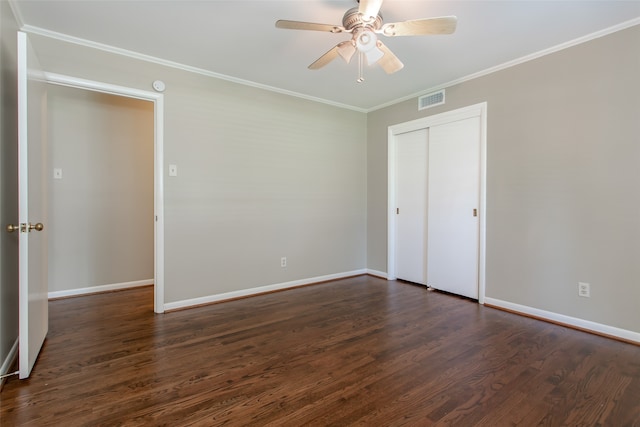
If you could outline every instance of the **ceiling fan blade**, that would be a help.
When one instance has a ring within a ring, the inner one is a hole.
[[[308,67],[309,69],[314,70],[319,69],[323,67],[332,61],[339,56],[339,50],[340,44],[338,44],[323,55],[310,65]]]
[[[405,21],[403,22],[385,24],[378,32],[390,37],[395,36],[426,35],[451,34],[456,31],[457,17],[453,16],[447,16],[445,17],[429,18]]]
[[[277,28],[285,29],[306,30],[318,31],[336,33],[340,33],[346,31],[343,27],[334,25],[313,23],[297,21],[283,20],[279,20],[275,22]]]
[[[384,55],[378,62],[378,63],[388,75],[396,72],[403,68],[404,64],[393,54],[389,48],[380,41],[378,41],[378,47],[383,53],[384,51]]]
[[[383,0],[359,0],[359,7],[358,11],[363,17],[364,21],[372,21],[376,19],[380,10]]]

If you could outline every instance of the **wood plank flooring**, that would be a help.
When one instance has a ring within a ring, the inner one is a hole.
[[[640,347],[492,309],[467,300],[404,283],[387,281],[368,276],[352,278],[255,297],[159,315],[154,315],[152,287],[60,300],[50,302],[50,332],[30,379],[23,381],[11,376],[0,395],[0,425],[5,426],[136,426],[140,425],[167,426],[431,426],[640,426]]]

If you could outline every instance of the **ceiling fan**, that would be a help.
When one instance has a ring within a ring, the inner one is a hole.
[[[388,75],[401,70],[404,65],[377,36],[378,33],[388,37],[401,36],[448,34],[454,33],[458,19],[454,16],[450,16],[410,20],[401,22],[383,24],[383,20],[380,10],[383,0],[359,0],[359,6],[347,10],[343,17],[342,26],[334,25],[285,20],[279,20],[275,23],[277,28],[285,29],[308,30],[335,33],[352,33],[352,39],[339,43],[307,67],[313,70],[321,68],[339,56],[349,63],[355,53],[359,53],[359,73],[358,82],[364,81],[363,74],[363,57],[369,65],[378,63]]]

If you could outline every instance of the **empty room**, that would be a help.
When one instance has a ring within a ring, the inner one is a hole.
[[[179,0],[0,0],[0,202],[0,425],[66,425],[447,426],[640,426],[640,1],[386,0]]]

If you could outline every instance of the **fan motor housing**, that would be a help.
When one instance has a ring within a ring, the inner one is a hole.
[[[369,22],[364,21],[361,14],[359,13],[359,9],[357,7],[349,9],[344,15],[343,18],[343,26],[347,31],[351,31],[355,28],[362,27],[368,27],[374,30],[377,30],[381,28],[383,20],[382,15],[379,13],[376,18],[376,19]]]

